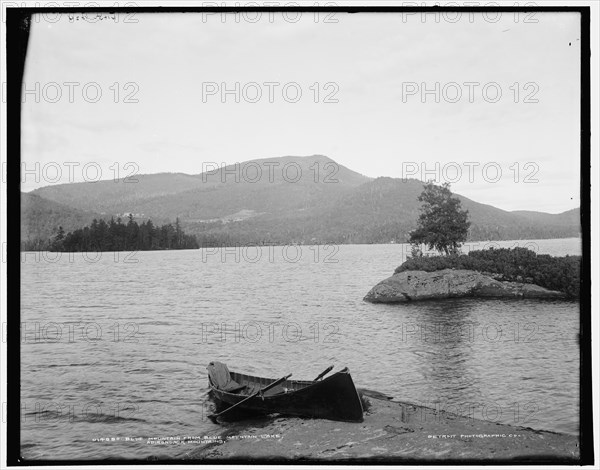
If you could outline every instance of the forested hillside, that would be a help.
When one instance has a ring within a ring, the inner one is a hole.
[[[218,169],[215,165],[206,173],[195,175],[176,173],[135,176],[136,183],[130,180],[48,186],[22,196],[22,238],[31,247],[37,246],[35,240],[46,240],[55,235],[59,225],[67,232],[90,224],[93,219],[125,217],[131,213],[139,223],[150,218],[157,224],[166,224],[178,218],[182,227],[189,235],[195,235],[201,245],[220,245],[274,243],[403,243],[415,226],[420,204],[417,199],[423,188],[423,182],[414,179],[404,180],[385,177],[372,179],[359,174],[322,155],[307,157],[287,157],[251,161]],[[573,237],[579,236],[579,209],[559,214],[524,211],[509,212],[459,196],[464,208],[469,210],[471,224],[469,240],[535,239]]]

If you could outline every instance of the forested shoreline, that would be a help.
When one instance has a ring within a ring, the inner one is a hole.
[[[155,226],[152,221],[148,220],[138,224],[130,213],[127,223],[123,223],[120,217],[116,219],[112,218],[107,222],[103,219],[94,219],[90,225],[67,233],[60,226],[55,236],[47,240],[27,240],[22,242],[21,251],[87,252],[168,250],[189,249],[200,248],[195,236],[185,234],[177,218],[174,225],[170,223],[160,226]]]

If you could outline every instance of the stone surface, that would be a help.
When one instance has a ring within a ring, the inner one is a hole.
[[[444,269],[439,271],[430,272],[422,271],[406,271],[398,273],[382,281],[372,288],[363,299],[375,303],[387,303],[406,302],[418,300],[438,299],[462,297],[537,298],[565,298],[563,293],[549,290],[533,284],[502,281],[498,281],[487,275],[475,271],[465,270]]]
[[[377,398],[372,395],[369,399],[370,405],[363,423],[347,423],[323,420],[314,420],[280,416],[214,427],[213,434],[221,436],[222,442],[203,445],[185,454],[182,458],[203,461],[252,460],[308,460],[331,461],[357,460],[398,462],[455,461],[470,460],[492,462],[527,461],[532,463],[547,461],[561,461],[575,463],[580,456],[578,438],[574,436],[479,420],[416,405]]]

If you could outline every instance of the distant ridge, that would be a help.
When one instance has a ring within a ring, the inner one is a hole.
[[[159,223],[171,222],[178,216],[186,233],[197,235],[201,244],[310,243],[403,243],[414,226],[420,205],[417,199],[424,184],[416,179],[403,180],[385,177],[373,179],[353,171],[322,155],[304,157],[292,156],[252,160],[220,168],[216,165],[206,166],[207,172],[196,175],[169,173],[133,176],[137,182],[105,181],[48,186],[24,194],[22,236],[50,237],[60,223],[67,231],[85,225],[96,216],[105,218],[128,213],[141,214]],[[542,239],[579,236],[579,208],[557,214],[529,211],[506,211],[459,196],[470,213],[472,224],[470,240]]]
[[[536,222],[545,224],[561,226],[578,225],[580,222],[580,210],[577,208],[569,210],[557,214],[553,214],[533,211],[520,210],[510,212],[512,213]]]
[[[21,193],[21,241],[32,243],[37,240],[46,240],[57,232],[58,227],[62,226],[65,231],[71,231],[89,224],[95,218],[101,217],[99,213],[85,211],[52,201],[31,193]]]

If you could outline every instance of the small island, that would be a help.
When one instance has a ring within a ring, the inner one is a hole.
[[[42,242],[38,241],[21,247],[22,249],[35,251],[44,250],[55,252],[92,252],[125,251],[174,250],[191,249],[198,249],[199,245],[194,235],[186,235],[182,229],[178,217],[175,222],[175,226],[168,224],[156,227],[150,219],[139,224],[134,219],[133,215],[129,214],[127,225],[123,223],[120,217],[115,220],[113,216],[108,223],[103,220],[94,219],[90,225],[65,234],[63,227],[59,225],[57,234],[51,239]]]
[[[567,280],[564,290],[554,290],[529,282],[510,281],[502,280],[503,275],[496,273],[484,273],[472,270],[447,268],[435,271],[414,270],[398,272],[392,276],[380,282],[367,293],[363,300],[374,303],[393,303],[463,297],[498,298],[555,299],[568,299],[577,298],[571,292],[579,289],[571,286],[578,277]]]
[[[579,299],[581,256],[554,257],[540,254],[526,248],[509,248],[472,251],[467,254],[460,254],[461,244],[467,239],[469,226],[468,212],[461,209],[460,200],[452,195],[448,185],[438,186],[428,182],[419,198],[423,203],[416,230],[412,231],[409,242],[412,246],[411,256],[397,268],[392,276],[380,282],[367,293],[363,300],[374,303],[397,303],[414,301],[464,297],[500,298]],[[423,256],[421,245],[437,250],[441,255],[427,257]]]

